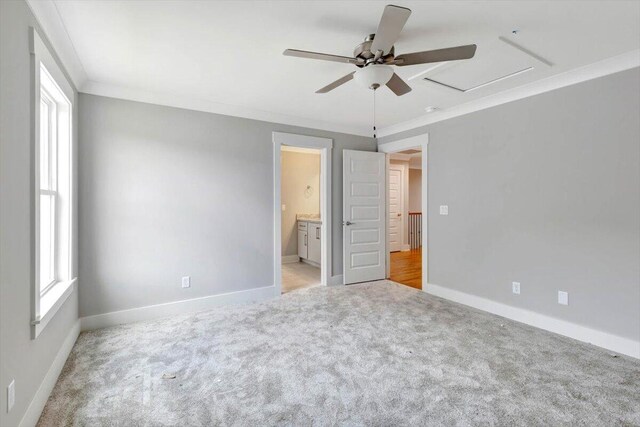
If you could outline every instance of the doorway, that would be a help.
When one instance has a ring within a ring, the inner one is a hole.
[[[320,150],[282,145],[281,150],[281,213],[282,275],[282,294],[292,291],[319,285],[321,281],[321,239],[322,219],[320,213]]]
[[[427,156],[428,134],[380,145],[378,150],[387,154],[387,266],[387,277],[393,281],[411,287],[424,290],[428,282],[427,243]]]
[[[273,132],[274,180],[274,292],[277,297],[283,293],[311,286],[328,284],[331,270],[331,218],[329,213],[331,208],[331,159],[332,139],[277,132]]]
[[[421,247],[422,243],[420,237],[421,231],[419,225],[422,217],[421,206],[421,149],[410,149],[388,155],[387,205],[388,227],[387,231],[390,266],[389,278],[393,281],[418,289],[422,289],[422,258]]]

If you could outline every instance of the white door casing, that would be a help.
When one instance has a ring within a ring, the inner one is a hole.
[[[404,218],[403,214],[404,210],[404,168],[400,165],[394,164],[390,164],[389,169],[389,223],[388,237],[389,250],[393,252],[402,250],[404,239]]]
[[[384,153],[349,150],[343,150],[343,248],[344,280],[345,284],[384,279],[386,272],[385,262],[386,258],[386,205],[385,201],[386,189],[386,159]]]
[[[428,242],[429,244],[428,235],[428,173],[428,151],[429,133],[415,136],[378,145],[378,151],[384,153],[396,153],[410,149],[420,148],[422,152],[421,158],[422,174],[422,210],[423,214],[422,227],[422,275],[423,291],[426,291],[429,285],[428,266],[429,266],[428,259]],[[386,252],[387,258],[386,262],[388,275],[390,272],[390,259],[389,252]]]
[[[332,168],[331,164],[333,139],[278,132],[272,132],[273,148],[273,215],[274,221],[273,228],[274,232],[273,237],[273,266],[274,296],[280,296],[282,287],[281,222],[282,217],[281,202],[281,147],[285,145],[295,147],[320,149],[321,157],[320,211],[322,220],[321,235],[321,284],[325,286],[335,283],[342,283],[341,277],[332,277],[332,242],[331,238],[332,222],[331,211]]]

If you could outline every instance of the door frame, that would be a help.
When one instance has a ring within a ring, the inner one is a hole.
[[[387,176],[390,154],[410,149],[420,148],[422,153],[421,157],[422,175],[421,189],[422,203],[422,252],[422,291],[426,291],[428,284],[428,184],[428,152],[429,134],[426,133],[416,136],[389,142],[378,145],[378,151],[387,154]],[[388,238],[387,240],[386,255],[386,276],[390,277],[390,267],[391,267]],[[387,213],[386,228],[385,233],[388,234],[389,222],[388,214]],[[386,210],[388,211],[388,205]]]
[[[281,146],[289,146],[316,149],[320,151],[321,162],[320,169],[320,213],[322,222],[321,245],[321,285],[326,286],[330,283],[332,254],[331,233],[332,228],[331,213],[331,160],[333,140],[329,138],[316,137],[297,134],[278,132],[272,132],[273,150],[274,189],[273,193],[274,225],[274,275],[273,279],[275,296],[280,297],[282,288],[282,234],[282,227],[281,220],[282,216],[281,205]]]

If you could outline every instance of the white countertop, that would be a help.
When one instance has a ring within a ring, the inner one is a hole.
[[[297,214],[296,217],[297,221],[302,222],[322,223],[321,219],[319,214]]]

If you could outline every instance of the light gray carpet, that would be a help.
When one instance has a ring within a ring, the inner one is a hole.
[[[640,425],[640,360],[612,356],[610,352],[427,295],[389,281],[335,288],[316,287],[292,292],[277,300],[248,306],[227,308],[83,333],[78,340],[40,419],[39,426],[63,426],[359,425]]]

